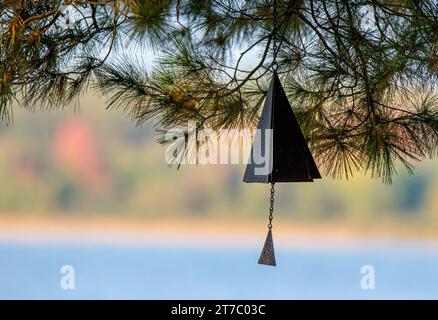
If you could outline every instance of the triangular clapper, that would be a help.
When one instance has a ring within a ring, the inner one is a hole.
[[[258,133],[255,138],[253,145],[249,163],[248,163],[243,181],[249,183],[295,182],[313,182],[314,179],[320,179],[321,176],[294,114],[288,100],[277,74],[274,73],[267,95],[258,126]]]
[[[264,246],[259,259],[258,264],[266,265],[275,267],[276,265],[275,253],[274,248],[272,233],[272,230],[269,230],[268,233]]]

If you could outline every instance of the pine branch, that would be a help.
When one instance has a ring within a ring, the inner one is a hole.
[[[62,108],[92,86],[109,96],[108,107],[122,109],[138,123],[153,121],[157,128],[164,129],[195,121],[200,128],[252,128],[257,122],[273,63],[273,41],[277,40],[277,58],[279,74],[308,141],[322,168],[334,178],[349,178],[358,170],[370,172],[372,176],[390,183],[399,162],[412,174],[415,162],[438,153],[438,8],[433,0],[407,0],[393,1],[371,0],[356,1],[334,0],[278,0],[278,16],[273,15],[272,0],[201,0],[179,1],[165,0],[63,1],[7,0],[0,3],[0,117],[4,122],[11,119],[11,103],[18,95],[24,107]],[[147,72],[140,59],[128,58],[124,48],[134,48],[142,55],[148,55],[152,49],[158,56],[152,70]],[[65,5],[74,16],[75,23],[65,29]],[[274,19],[278,21],[277,28],[273,28]]]

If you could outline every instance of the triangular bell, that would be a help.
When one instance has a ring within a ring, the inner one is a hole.
[[[321,176],[306,142],[277,74],[275,71],[267,95],[258,126],[258,133],[254,141],[250,158],[248,163],[243,181],[249,183],[295,182],[313,182],[313,179],[320,179]]]

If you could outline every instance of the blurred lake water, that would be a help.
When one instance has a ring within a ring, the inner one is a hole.
[[[376,243],[355,248],[277,248],[277,269],[256,265],[260,248],[201,248],[178,246],[168,246],[152,247],[146,246],[55,244],[27,244],[2,241],[0,245],[0,299],[7,299],[438,299],[438,251],[432,247],[414,244],[397,246],[380,245]],[[65,291],[60,288],[61,275],[60,270],[63,265],[72,265],[75,269],[75,290]],[[362,290],[360,283],[363,276],[360,272],[363,265],[372,265],[375,269],[375,290]]]

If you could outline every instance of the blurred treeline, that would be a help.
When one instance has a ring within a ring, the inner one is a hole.
[[[81,215],[119,215],[149,217],[170,217],[187,216],[235,218],[266,218],[268,195],[268,185],[247,185],[241,182],[244,166],[184,166],[179,170],[168,167],[164,160],[164,147],[155,142],[157,137],[151,126],[136,127],[126,115],[112,111],[106,111],[102,99],[88,97],[82,99],[80,111],[75,113],[71,110],[52,112],[41,112],[15,111],[13,125],[0,127],[0,214]],[[415,176],[411,177],[401,168],[392,185],[385,185],[368,177],[358,176],[349,181],[335,181],[329,178],[313,184],[280,184],[277,188],[276,215],[283,219],[291,218],[299,220],[331,220],[335,219],[374,223],[404,221],[420,225],[438,225],[438,160],[430,160],[417,165]]]

